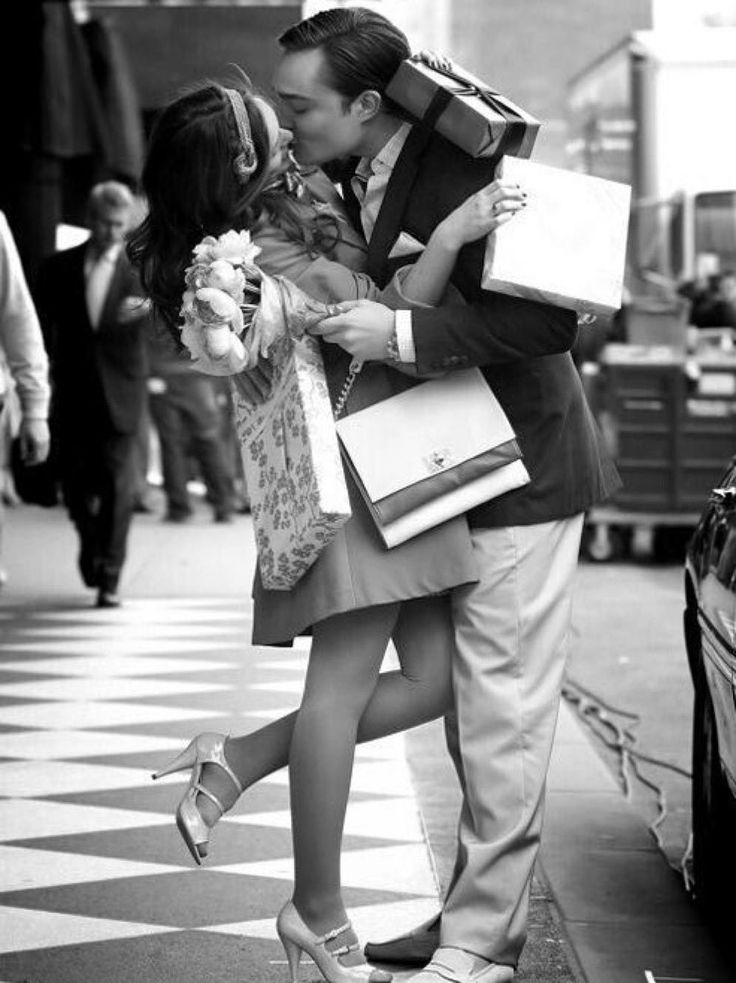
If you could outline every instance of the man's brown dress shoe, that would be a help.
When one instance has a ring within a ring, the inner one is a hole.
[[[379,943],[368,942],[363,949],[368,962],[382,962],[415,967],[424,967],[431,959],[440,942],[440,914],[418,926],[407,934]]]

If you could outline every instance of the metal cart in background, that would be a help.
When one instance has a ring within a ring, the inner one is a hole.
[[[586,518],[584,553],[590,560],[605,561],[625,554],[636,537],[639,552],[649,552],[659,559],[674,559],[684,535],[695,526],[713,488],[736,451],[736,355],[729,330],[715,332],[701,333],[694,351],[689,351],[684,338],[676,344],[608,344],[602,351],[593,382],[587,380],[592,406],[624,483],[611,502],[591,509]]]

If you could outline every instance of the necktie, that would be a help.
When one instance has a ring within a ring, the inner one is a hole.
[[[88,274],[86,284],[86,299],[89,318],[93,329],[97,328],[107,292],[108,282],[109,266],[105,253],[96,255]]]
[[[373,162],[370,166],[370,173],[356,173],[353,178],[353,190],[361,207],[361,221],[366,241],[369,242],[373,232],[382,201],[383,183],[383,175],[376,173]]]
[[[353,191],[361,207],[365,199],[366,189],[369,178],[370,175],[356,170],[352,177],[351,183]]]

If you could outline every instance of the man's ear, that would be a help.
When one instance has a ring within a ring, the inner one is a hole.
[[[379,92],[375,90],[365,90],[353,101],[352,106],[354,112],[360,122],[367,122],[376,117],[382,108],[382,98]]]

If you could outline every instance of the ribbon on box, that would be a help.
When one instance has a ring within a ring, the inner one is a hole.
[[[417,119],[416,129],[429,132],[432,128],[473,158],[495,159],[503,155],[529,157],[540,125],[534,117],[490,86],[458,66],[435,68],[413,58],[402,62],[385,90],[388,97]]]
[[[452,101],[453,96],[476,97],[502,116],[509,117],[512,124],[516,121],[525,125],[526,120],[499,92],[487,86],[479,84],[449,69],[432,67],[432,71],[456,83],[460,87],[450,91],[439,86],[421,120],[422,125],[433,128],[442,113]],[[502,136],[493,156],[515,155],[519,152],[526,131],[509,126]]]

